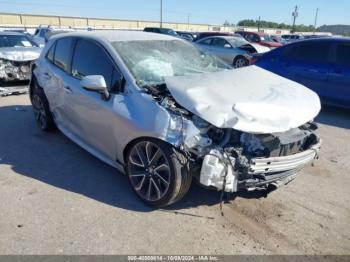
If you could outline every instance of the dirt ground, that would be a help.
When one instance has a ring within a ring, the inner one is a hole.
[[[267,195],[263,192],[240,193],[223,205],[224,217],[219,211],[219,193],[194,186],[182,201],[166,209],[152,210],[140,202],[129,187],[127,178],[94,157],[69,140],[59,132],[43,133],[37,128],[27,95],[0,97],[0,254],[350,254],[350,111],[325,108],[316,120],[320,123],[319,133],[324,142],[320,157],[313,167],[306,167],[293,182]]]

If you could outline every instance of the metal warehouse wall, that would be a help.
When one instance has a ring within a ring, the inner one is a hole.
[[[19,14],[0,13],[0,27],[26,27],[30,28],[37,27],[40,25],[69,26],[76,28],[87,28],[89,27],[99,29],[107,28],[110,29],[131,29],[140,30],[146,27],[158,27],[160,22],[127,20],[107,19],[77,17],[55,16]],[[193,31],[212,31],[213,29],[223,31],[232,31],[232,28],[220,26],[215,26],[203,24],[172,23],[164,22],[162,27],[172,28],[176,30]]]
[[[142,30],[146,27],[159,27],[159,22],[149,21],[106,19],[79,17],[55,16],[36,15],[24,14],[0,13],[0,28],[12,28],[17,27],[31,29],[34,33],[34,29],[41,25],[47,25],[71,27],[78,29],[88,28],[99,29],[123,29]],[[176,23],[168,22],[164,22],[162,27],[171,28],[178,31],[214,31],[233,32],[238,30],[258,32],[258,28],[238,27],[228,27],[219,25],[199,24]],[[269,34],[289,34],[290,30],[277,29],[261,28],[260,31]],[[306,33],[300,32],[306,35],[311,33],[310,32]],[[322,35],[326,33],[318,33]]]

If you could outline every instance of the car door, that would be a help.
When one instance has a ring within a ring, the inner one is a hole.
[[[228,41],[223,38],[213,38],[211,44],[210,43],[211,48],[215,55],[230,64],[232,64],[235,56],[233,53],[234,53],[234,50],[232,46]]]
[[[123,96],[120,89],[123,77],[118,68],[111,58],[107,51],[97,41],[82,38],[77,40],[72,58],[72,73],[68,83],[71,93],[67,99],[68,108],[70,109],[72,120],[78,133],[77,135],[83,144],[93,150],[107,158],[115,160],[116,147],[116,142],[113,138],[115,133],[113,129],[118,118],[114,115],[113,106],[115,108],[117,101],[123,101]],[[83,77],[89,75],[102,75],[106,82],[109,91],[111,95],[109,100],[104,100],[101,95],[97,92],[90,91],[85,89],[81,86],[80,82]]]
[[[328,97],[329,103],[346,107],[350,109],[350,41],[340,41],[335,44],[334,53],[334,59],[332,59],[332,66],[329,74]]]
[[[330,61],[330,54],[332,43],[331,41],[306,41],[293,44],[293,49],[286,59],[282,61],[280,70],[286,71],[283,74],[288,78],[302,84],[316,92],[321,97],[325,98],[328,94],[329,74],[331,66]]]
[[[71,129],[70,118],[69,112],[67,112],[66,103],[67,93],[71,92],[68,90],[66,81],[69,76],[71,60],[71,55],[74,42],[74,39],[70,37],[65,37],[67,38],[58,39],[51,47],[48,52],[44,61],[45,65],[37,67],[40,69],[38,80],[40,86],[44,87],[46,95],[49,101],[51,110],[56,123],[60,127],[67,129]]]
[[[204,38],[206,39],[202,39],[195,43],[198,45],[202,48],[207,50],[212,51],[212,45],[211,47],[212,38]]]

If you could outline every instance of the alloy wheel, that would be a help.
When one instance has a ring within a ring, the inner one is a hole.
[[[134,189],[140,197],[148,201],[155,201],[159,200],[165,196],[169,189],[171,174],[169,163],[162,149],[154,143],[146,141],[135,144],[129,153],[128,170],[129,178]]]
[[[35,93],[32,100],[33,102],[33,109],[35,117],[35,118],[41,129],[45,129],[45,128],[47,124],[47,118],[43,103],[42,102],[40,97],[36,94]]]
[[[246,60],[243,58],[238,58],[235,63],[235,67],[234,65],[235,68],[239,68],[243,67],[247,65]]]

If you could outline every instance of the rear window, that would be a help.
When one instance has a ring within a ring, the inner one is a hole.
[[[68,72],[71,58],[71,52],[72,48],[73,40],[72,38],[66,38],[58,40],[57,40],[56,44],[54,60],[54,64],[64,70]]]
[[[54,60],[54,55],[56,43],[54,43],[49,50],[46,56],[48,60],[52,62],[53,64]]]
[[[348,66],[350,66],[350,42],[348,43],[339,43],[337,46],[337,51],[336,60],[337,64]]]

